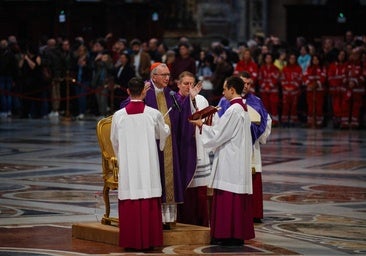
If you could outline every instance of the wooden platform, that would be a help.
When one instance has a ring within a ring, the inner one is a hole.
[[[210,240],[210,230],[208,227],[204,227],[177,223],[175,227],[170,230],[164,230],[163,234],[163,238],[164,246],[174,245],[181,244],[189,245],[200,244],[209,244]],[[72,236],[76,238],[86,240],[105,243],[109,244],[118,245],[119,233],[118,227],[109,225],[104,225],[100,223],[96,222],[90,223],[80,223],[72,225]]]

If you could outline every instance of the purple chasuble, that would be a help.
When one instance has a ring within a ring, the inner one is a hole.
[[[254,141],[258,139],[264,132],[266,130],[268,117],[268,113],[264,106],[262,102],[258,97],[251,93],[247,93],[244,97],[245,100],[246,98],[246,104],[247,104],[253,108],[260,114],[261,118],[261,123],[258,125],[252,123],[251,125],[251,129],[252,137]]]

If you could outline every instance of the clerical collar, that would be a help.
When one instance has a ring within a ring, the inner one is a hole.
[[[153,81],[151,79],[151,82],[154,88],[155,92],[156,93],[163,92],[164,88],[163,86],[163,88],[159,88],[155,85]]]
[[[132,99],[129,101],[134,102],[143,102],[143,100],[136,99]]]

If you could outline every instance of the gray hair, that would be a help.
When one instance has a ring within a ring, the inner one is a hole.
[[[160,67],[167,68],[169,67],[164,63],[162,63],[158,65],[152,69],[150,73],[152,74],[150,75],[156,74],[157,73],[157,69]]]

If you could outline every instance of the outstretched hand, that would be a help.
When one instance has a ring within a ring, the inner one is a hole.
[[[143,93],[144,92],[145,93],[150,89],[151,85],[149,81],[146,81],[144,85]]]
[[[190,95],[191,99],[194,99],[196,95],[198,95],[202,88],[203,81],[199,81],[193,88],[190,88]]]

